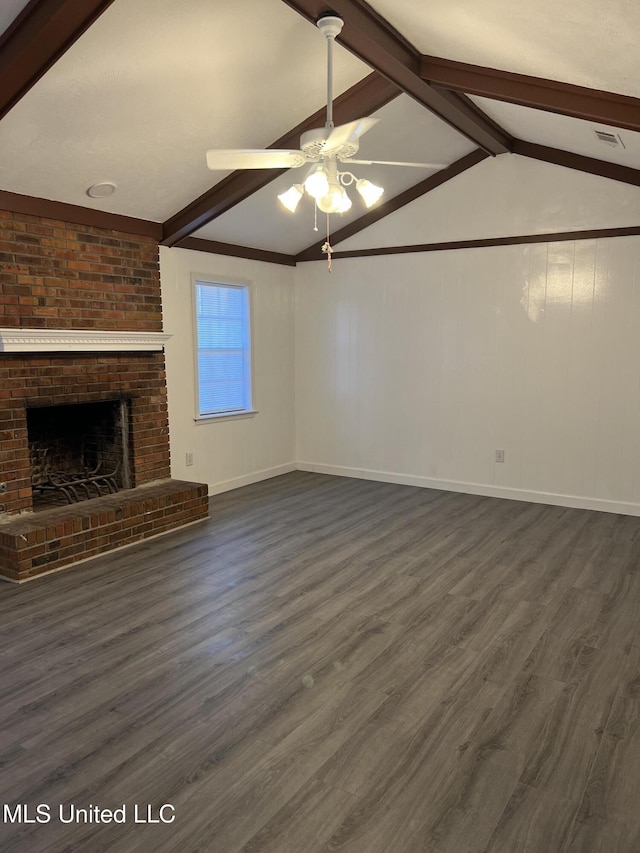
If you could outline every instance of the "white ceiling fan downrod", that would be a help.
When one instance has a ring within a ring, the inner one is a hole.
[[[343,27],[343,20],[337,16],[327,15],[318,19],[317,26],[326,38],[327,44],[327,116],[325,126],[328,130],[334,128],[333,113],[333,50],[335,38],[339,35]],[[327,222],[326,239],[321,251],[327,256],[328,271],[332,272],[332,263],[331,258],[333,251],[329,237],[330,232],[329,219],[329,213],[326,217]],[[316,199],[314,206],[317,214],[318,203]]]
[[[327,42],[327,118],[325,126],[328,128],[334,128],[333,115],[333,49],[335,38],[340,34],[344,23],[342,19],[333,15],[326,15],[318,19],[317,26],[326,38]]]

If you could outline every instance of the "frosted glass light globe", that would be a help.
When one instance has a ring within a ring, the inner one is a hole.
[[[305,179],[304,184],[305,189],[309,195],[315,199],[318,199],[326,195],[329,190],[329,181],[325,172],[320,167],[314,171]]]
[[[382,195],[384,191],[383,188],[376,185],[365,179],[361,179],[356,182],[356,189],[361,196],[367,208],[371,207]]]
[[[336,213],[344,206],[346,193],[342,187],[336,182],[330,180],[328,192],[320,198],[316,199],[317,207],[324,213]]]

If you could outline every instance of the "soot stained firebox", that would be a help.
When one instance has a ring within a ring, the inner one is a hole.
[[[32,408],[27,408],[27,424],[34,512],[58,504],[65,504],[106,495],[131,487],[130,456],[129,400],[117,400]]]

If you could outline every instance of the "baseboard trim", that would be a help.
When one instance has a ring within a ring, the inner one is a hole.
[[[407,485],[492,497],[553,505],[572,508],[593,510],[632,516],[640,517],[640,504],[588,497],[527,490],[486,484],[446,480],[415,475],[409,475],[390,472],[305,462],[297,462],[297,470]]]
[[[212,484],[208,484],[209,492],[209,496],[221,493],[268,479],[297,470],[296,462],[292,462],[257,471],[249,474]]]

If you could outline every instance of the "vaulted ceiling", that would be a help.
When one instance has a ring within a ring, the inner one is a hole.
[[[335,0],[330,5],[320,0],[2,0],[0,16],[0,206],[157,234],[163,243],[263,258],[285,263],[321,256],[312,200],[304,199],[294,216],[281,209],[275,196],[304,176],[305,170],[209,171],[204,152],[211,148],[298,147],[300,132],[325,124],[325,40],[313,23],[329,10],[345,20],[335,51],[334,91],[336,124],[371,114],[381,121],[362,138],[359,156],[369,159],[406,160],[440,164],[436,170],[362,165],[357,172],[386,188],[383,201],[367,213],[356,201],[348,214],[333,217],[334,244],[490,158],[526,157],[640,187],[640,6],[630,0],[514,3],[510,0],[433,0],[428,5],[409,0]],[[86,189],[102,181],[114,182],[118,190],[109,198],[90,198]],[[603,142],[594,131],[612,135]]]

